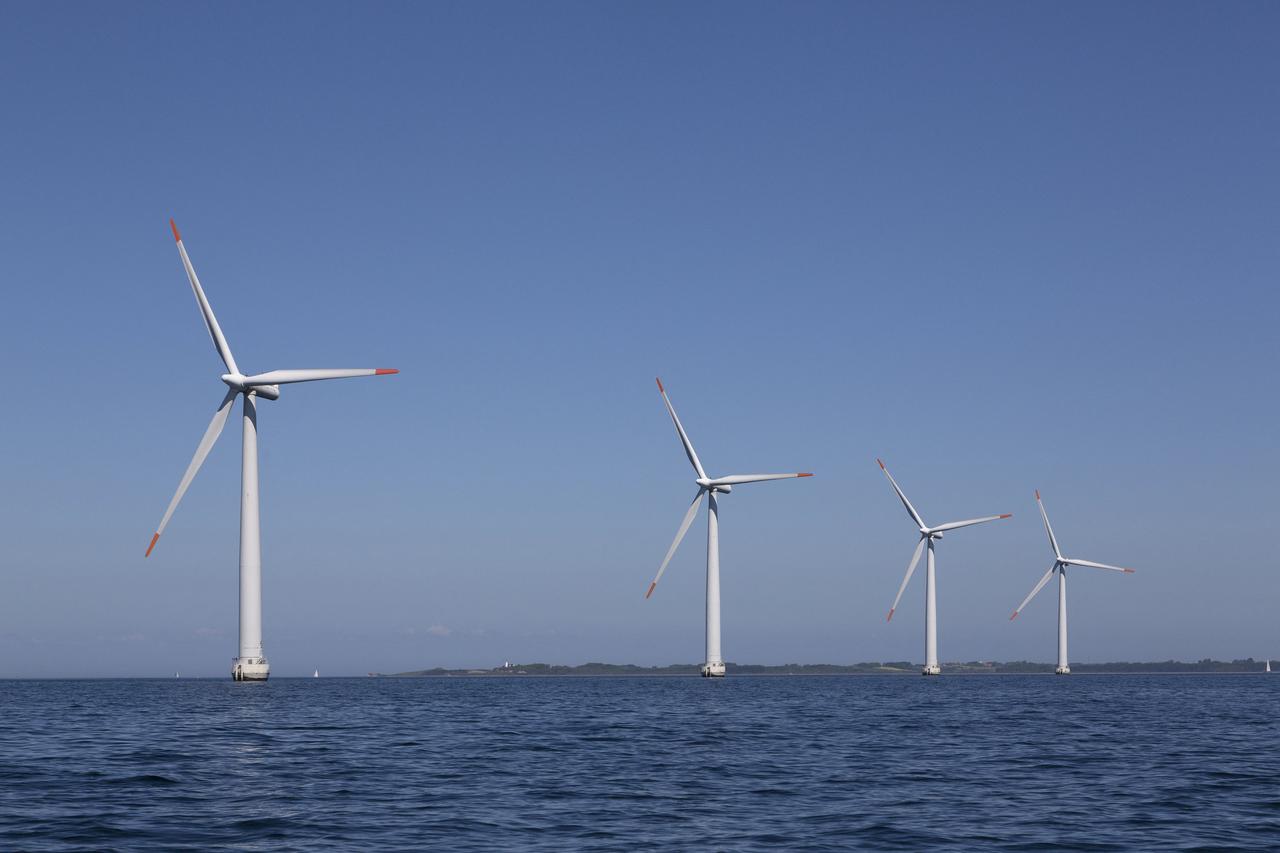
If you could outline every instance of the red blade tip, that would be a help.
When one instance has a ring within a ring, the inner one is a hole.
[[[885,468],[885,466],[883,462],[878,458],[877,457],[877,462],[882,469],[883,471]]]
[[[1135,573],[1136,570],[1129,568],[1127,568],[1123,570],[1126,573]]]
[[[1035,496],[1037,501],[1041,500],[1039,491],[1036,488],[1035,492]]]
[[[170,225],[176,242],[181,242],[181,238],[179,230],[174,220],[170,218]]]
[[[656,581],[652,582],[645,595],[645,599],[648,599],[656,587]]]
[[[886,620],[887,622],[891,620],[896,608],[891,608],[889,612],[888,613]]]
[[[665,393],[665,390],[661,381],[659,377],[655,377],[657,384],[661,393]]]
[[[814,476],[813,473],[807,472],[803,473],[800,473],[796,474],[796,477],[810,477]]]
[[[380,368],[375,370],[375,375],[390,375],[399,373],[399,369],[382,369]]]
[[[1018,611],[1014,611],[1010,617],[1010,621],[1014,620],[1017,616],[1018,615]]]
[[[1009,518],[1012,517],[1012,514],[1002,514],[998,517],[1001,519]]]
[[[145,553],[144,558],[148,557],[158,540],[160,534],[157,531],[153,536],[147,549]]]

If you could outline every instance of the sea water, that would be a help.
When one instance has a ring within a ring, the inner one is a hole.
[[[211,680],[0,681],[0,850],[421,849],[645,850],[1038,849],[1280,849],[1280,675],[944,676],[933,680],[917,676],[544,678],[276,679],[264,684]]]

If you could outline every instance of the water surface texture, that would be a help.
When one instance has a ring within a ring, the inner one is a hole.
[[[0,850],[352,849],[803,849],[1276,849],[1280,842],[1280,760],[1277,756],[1280,679],[1276,676],[1095,676],[807,677],[461,679],[281,679],[262,684],[222,681],[0,681]]]

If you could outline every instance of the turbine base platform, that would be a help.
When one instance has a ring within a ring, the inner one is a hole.
[[[1069,666],[1059,666],[1055,668],[1055,674],[1060,675],[1065,675],[1070,674],[1071,671]]]
[[[717,663],[705,663],[701,669],[701,677],[715,677],[724,678],[726,673],[725,665],[722,661]]]
[[[232,678],[236,681],[266,681],[269,676],[269,664],[266,658],[233,658]]]
[[[925,676],[941,676],[941,671],[940,666],[936,665],[927,665],[922,668],[921,674]]]

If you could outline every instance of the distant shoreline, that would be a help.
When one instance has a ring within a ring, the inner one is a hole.
[[[698,664],[678,664],[662,667],[591,663],[574,666],[531,663],[506,665],[488,669],[456,669],[438,668],[392,673],[369,672],[369,677],[386,678],[457,677],[478,678],[506,678],[563,676],[662,677],[697,677],[701,672]],[[1244,674],[1265,672],[1265,661],[1250,659],[1229,661],[1204,660],[1196,662],[1169,661],[1151,662],[1072,663],[1072,674]],[[728,675],[758,676],[919,675],[922,665],[906,662],[869,662],[847,665],[823,664],[750,665],[726,663]],[[943,663],[944,674],[966,675],[1053,674],[1055,667],[1053,663],[1017,662],[975,662]]]

